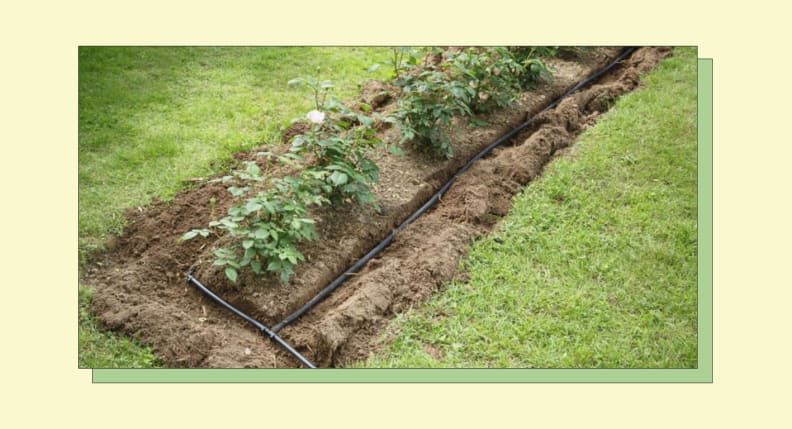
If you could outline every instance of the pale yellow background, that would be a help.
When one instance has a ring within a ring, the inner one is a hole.
[[[337,2],[252,3],[211,2],[212,9],[195,2],[137,1],[114,7],[113,2],[2,3],[0,17],[3,48],[0,54],[2,162],[2,306],[0,310],[2,337],[0,427],[283,427],[289,422],[305,422],[295,427],[409,427],[407,421],[434,427],[790,427],[789,407],[790,268],[790,122],[790,54],[790,14],[758,0],[739,8],[722,3],[708,7],[692,1],[624,2],[530,2],[459,2],[436,6],[431,1]],[[713,57],[715,90],[714,203],[715,265],[714,384],[594,385],[91,385],[90,370],[77,370],[77,45],[89,44],[579,44],[696,44],[702,57]]]

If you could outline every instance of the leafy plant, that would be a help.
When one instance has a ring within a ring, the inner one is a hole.
[[[528,88],[542,80],[548,81],[552,81],[552,76],[542,58],[555,57],[558,52],[558,47],[542,47],[520,46],[513,46],[508,49],[513,56],[514,60],[520,64],[521,68],[518,77],[523,88]]]
[[[234,283],[238,276],[238,270],[249,266],[255,274],[261,274],[266,271],[280,275],[281,282],[285,283],[293,272],[293,266],[305,258],[296,248],[296,243],[306,239],[313,239],[317,236],[313,225],[315,221],[307,216],[308,208],[329,202],[326,198],[315,190],[317,177],[307,171],[295,177],[272,178],[261,175],[261,170],[255,162],[244,162],[245,168],[223,178],[224,182],[235,182],[227,190],[237,198],[248,197],[240,203],[229,208],[228,215],[219,220],[210,222],[209,227],[227,231],[232,238],[232,245],[215,251],[215,265],[225,266],[225,274]],[[183,241],[199,235],[207,237],[209,229],[196,229],[188,232],[182,236]],[[257,184],[269,184],[266,189],[255,190]],[[291,162],[288,156],[280,162]]]
[[[369,106],[362,104],[363,112],[354,111],[332,97],[325,103],[323,112],[314,111],[309,114],[310,129],[307,133],[295,136],[291,141],[291,151],[296,154],[311,154],[315,161],[308,169],[323,182],[321,190],[334,205],[338,205],[349,199],[354,199],[363,204],[371,204],[378,208],[369,184],[374,183],[378,180],[379,171],[376,163],[367,156],[368,150],[382,142],[377,138],[373,118],[365,112],[371,110]],[[378,116],[382,120],[389,120]]]
[[[453,117],[458,115],[467,116],[507,106],[515,102],[523,86],[535,80],[537,75],[547,71],[542,62],[536,58],[536,51],[524,51],[519,58],[510,50],[504,47],[485,48],[469,48],[457,53],[446,53],[446,62],[439,67],[424,62],[420,71],[405,74],[395,82],[402,90],[395,115],[402,132],[401,142],[410,142],[418,148],[425,148],[428,152],[449,158],[454,154],[445,129],[449,126]],[[418,67],[416,60],[414,67]]]
[[[256,275],[268,272],[279,275],[281,283],[286,283],[293,272],[294,266],[305,258],[295,247],[300,241],[316,239],[315,222],[309,215],[310,208],[328,204],[340,205],[352,199],[378,207],[369,185],[378,179],[378,169],[374,161],[367,157],[367,151],[373,146],[381,143],[374,128],[374,118],[366,113],[372,109],[364,104],[361,112],[354,111],[333,97],[327,97],[333,83],[310,77],[290,80],[289,85],[305,86],[312,92],[318,108],[292,122],[308,121],[310,129],[305,133],[292,138],[290,151],[278,157],[266,152],[261,154],[269,157],[267,165],[274,162],[294,167],[298,172],[295,176],[271,177],[254,162],[244,162],[244,168],[221,180],[232,183],[227,190],[241,201],[230,208],[224,218],[209,223],[209,227],[227,231],[231,239],[231,245],[214,251],[215,265],[224,266],[226,276],[235,283],[240,270],[249,267]],[[210,229],[194,229],[184,234],[181,239],[186,240],[199,236],[208,237]]]
[[[399,123],[401,130],[401,143],[410,142],[418,148],[428,148],[431,153],[442,155],[449,159],[453,154],[452,147],[443,127],[447,127],[455,115],[468,115],[472,113],[469,107],[470,99],[474,96],[475,91],[461,82],[449,79],[448,75],[431,68],[416,75],[406,75],[402,83],[402,96],[398,101],[395,116]]]
[[[398,81],[402,78],[401,73],[404,70],[408,70],[418,65],[420,62],[418,51],[409,47],[391,47],[391,57],[384,63],[391,67],[393,71],[392,78],[396,81]],[[378,63],[371,66],[368,70],[373,72],[379,68],[381,64]]]
[[[317,77],[308,76],[310,77],[290,79],[287,83],[288,86],[293,86],[307,88],[312,92],[316,110],[320,110],[327,98],[330,89],[335,88],[331,81],[327,80],[320,81]],[[317,73],[320,71],[317,67]]]
[[[469,48],[450,57],[448,62],[453,78],[461,81],[474,90],[471,97],[465,97],[471,110],[475,113],[487,112],[497,107],[507,107],[515,102],[521,89],[520,77],[522,65],[517,61],[508,49],[501,47],[492,48]]]

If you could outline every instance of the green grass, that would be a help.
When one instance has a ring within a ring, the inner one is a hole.
[[[367,67],[388,57],[386,48],[221,47],[80,47],[79,52],[79,242],[81,261],[103,247],[108,235],[121,233],[124,225],[124,209],[148,204],[154,196],[166,201],[185,186],[185,180],[223,171],[234,153],[279,141],[281,131],[291,118],[304,115],[313,105],[301,90],[286,87],[289,79],[315,73],[316,68],[322,66],[320,76],[337,84],[336,95],[345,99],[357,93],[357,84],[367,78],[383,76],[387,71],[367,72]]]
[[[159,366],[159,362],[149,348],[143,347],[129,339],[117,336],[99,329],[96,319],[88,313],[88,306],[94,290],[86,288],[79,288],[79,333],[78,337],[79,351],[78,362],[80,368],[149,368]]]
[[[680,49],[643,80],[645,88],[618,99],[613,110],[580,138],[573,155],[552,162],[541,180],[530,185],[515,198],[512,210],[491,235],[476,242],[462,266],[470,276],[468,282],[454,282],[426,304],[397,318],[386,332],[391,338],[384,351],[360,365],[368,367],[676,368],[694,368],[697,362],[696,265],[696,56],[694,49]]]
[[[154,196],[166,201],[186,186],[186,179],[206,176],[226,170],[234,153],[280,141],[281,132],[291,118],[304,115],[314,105],[304,92],[286,86],[291,78],[316,74],[316,68],[321,66],[320,77],[336,83],[335,95],[343,99],[351,98],[358,93],[357,84],[369,78],[383,78],[388,72],[384,69],[372,74],[365,70],[374,63],[384,61],[390,52],[385,48],[259,47],[80,47],[79,52],[79,255],[81,264],[103,249],[108,237],[123,231],[125,209],[148,204]],[[148,367],[159,365],[151,352],[129,340],[102,331],[88,313],[91,289],[79,287],[79,367]]]

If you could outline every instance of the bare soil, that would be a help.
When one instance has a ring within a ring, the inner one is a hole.
[[[457,121],[451,131],[455,154],[451,160],[428,160],[413,152],[402,158],[383,151],[374,156],[380,168],[380,182],[373,188],[382,212],[352,204],[337,209],[327,208],[317,212],[319,239],[301,246],[306,258],[287,285],[280,285],[275,278],[240,275],[237,286],[228,281],[220,268],[212,266],[212,251],[224,243],[223,236],[180,242],[176,239],[186,231],[207,225],[211,219],[223,216],[233,200],[222,184],[203,181],[172,199],[128,212],[128,227],[105,254],[93,261],[83,274],[83,282],[96,288],[91,308],[106,328],[130,334],[151,347],[166,365],[176,367],[297,367],[299,362],[241,320],[215,304],[185,283],[184,272],[195,266],[195,276],[222,297],[270,327],[303,304],[398,226],[478,151],[537,112],[583,78],[615,57],[620,49],[604,48],[583,51],[576,57],[552,60],[553,83],[524,93],[518,106],[478,117],[492,125],[473,128],[464,120]],[[456,275],[459,261],[475,238],[487,232],[510,209],[512,196],[540,174],[544,166],[561,150],[572,145],[576,137],[613,103],[614,98],[635,88],[641,75],[672,52],[667,48],[641,48],[597,83],[571,96],[554,109],[539,115],[529,129],[473,166],[444,196],[442,202],[399,234],[393,244],[332,295],[280,334],[316,365],[326,367],[341,366],[368,356],[377,346],[377,339],[386,322],[399,312],[426,299]],[[361,99],[384,111],[389,108],[388,86],[372,82],[363,88]],[[397,139],[397,129],[382,127],[382,139]],[[256,149],[237,158],[255,159]],[[213,196],[216,201],[213,211],[209,201]]]

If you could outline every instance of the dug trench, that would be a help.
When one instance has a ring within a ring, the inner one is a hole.
[[[212,263],[212,251],[226,242],[222,236],[179,243],[178,237],[189,229],[205,226],[212,219],[222,215],[233,202],[222,184],[206,181],[177,195],[173,200],[130,211],[125,233],[83,272],[83,283],[97,288],[91,308],[106,328],[123,332],[150,346],[166,365],[174,367],[298,367],[298,361],[246,324],[187,285],[183,272],[195,267],[195,276],[225,299],[270,327],[307,301],[402,222],[479,150],[536,113],[579,81],[617,56],[619,48],[591,49],[572,58],[552,60],[553,83],[525,93],[517,106],[478,117],[491,125],[472,129],[465,120],[456,122],[452,135],[455,157],[442,162],[414,154],[401,157],[378,151],[376,156],[382,174],[374,189],[381,211],[349,204],[339,209],[326,208],[317,213],[319,239],[300,247],[308,261],[298,266],[294,277],[285,286],[272,279],[242,275],[234,285]],[[541,174],[543,167],[609,108],[615,98],[637,87],[640,76],[671,52],[668,48],[640,48],[599,81],[565,99],[557,107],[537,115],[529,128],[472,166],[442,198],[442,202],[401,232],[389,247],[319,305],[279,333],[317,366],[342,366],[366,357],[377,347],[380,332],[392,316],[428,298],[457,274],[459,261],[475,238],[488,232],[510,208],[512,196]],[[395,139],[397,130],[387,129],[382,131],[384,141]],[[238,159],[256,159],[253,151]]]

